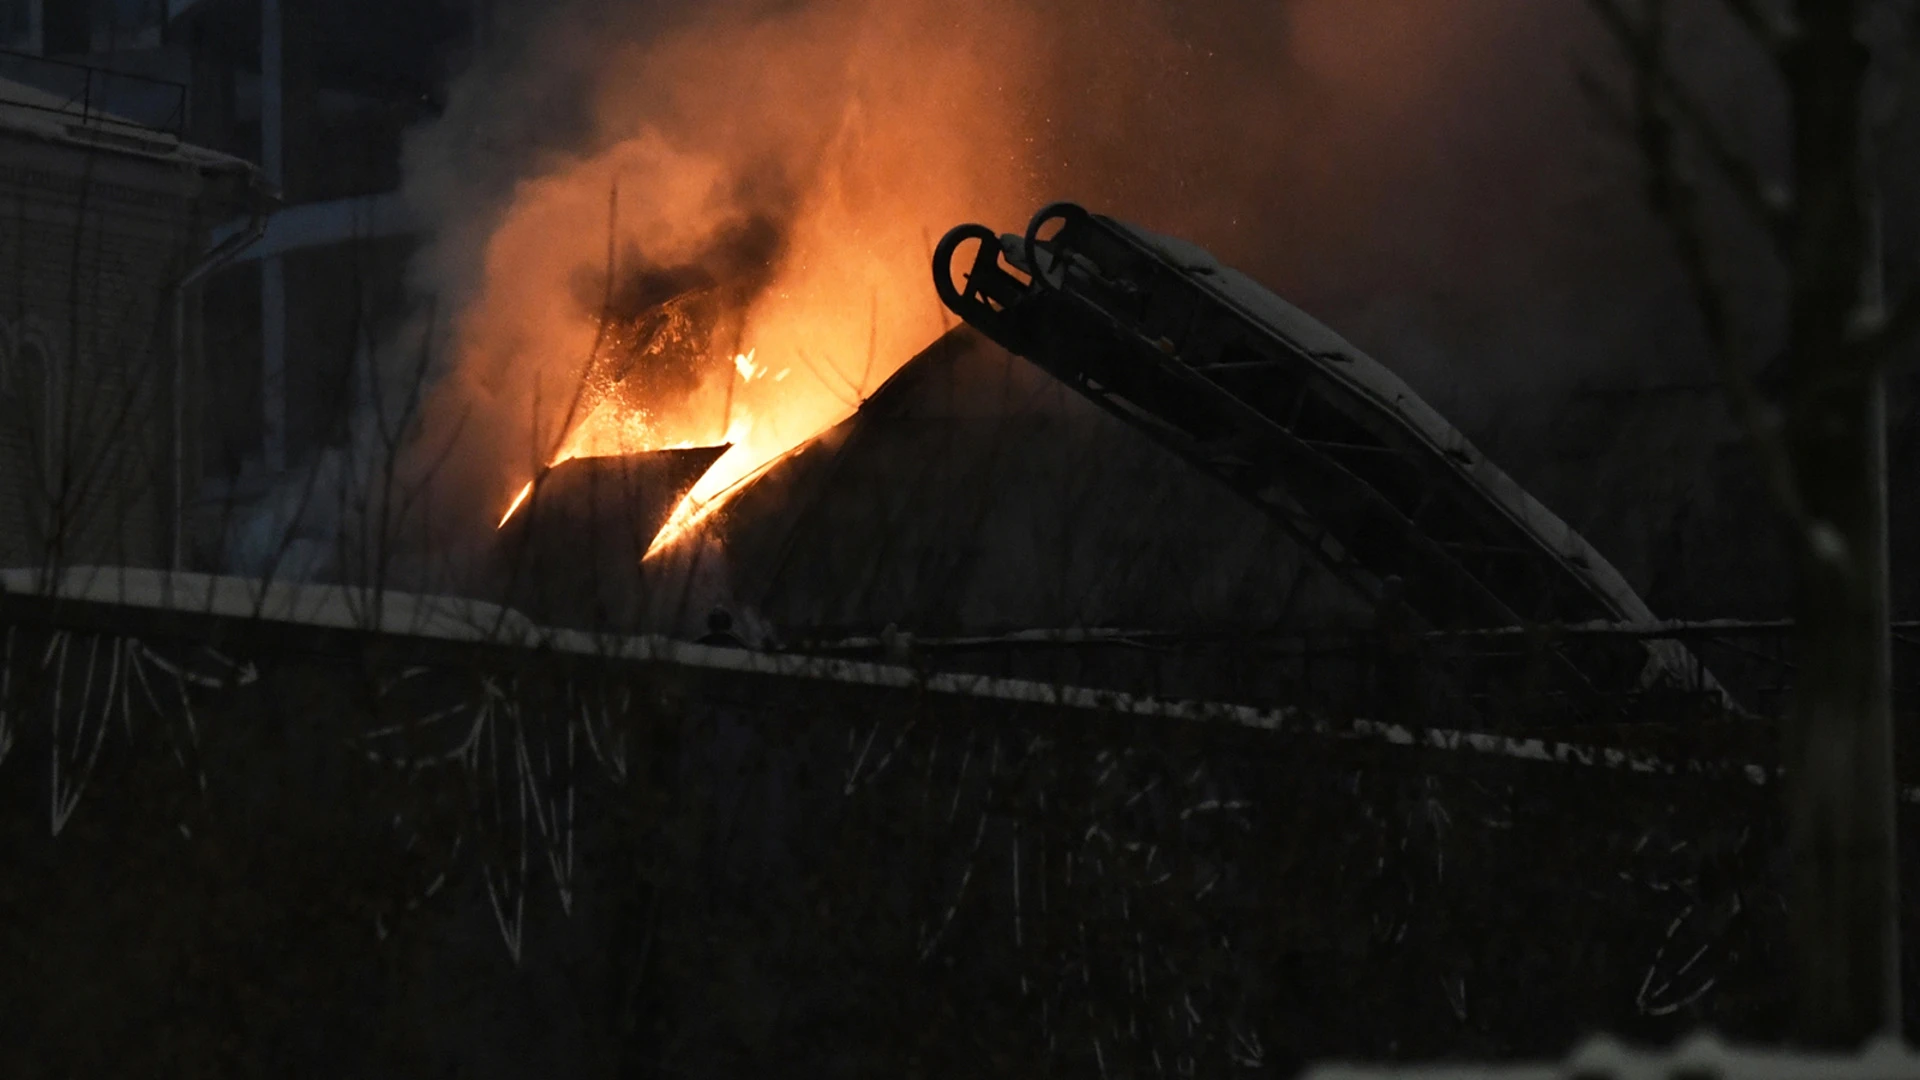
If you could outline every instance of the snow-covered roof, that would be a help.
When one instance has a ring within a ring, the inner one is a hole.
[[[1196,245],[1102,216],[1099,220],[1184,273],[1193,283],[1309,360],[1319,375],[1371,407],[1374,416],[1387,419],[1439,463],[1468,483],[1481,503],[1503,517],[1600,603],[1613,621],[1650,626],[1656,619],[1651,609],[1621,573],[1584,538],[1480,452],[1468,439],[1394,373],[1326,326]],[[1710,687],[1719,687],[1683,646],[1670,640],[1646,640],[1648,662],[1643,681],[1662,676],[1680,682],[1703,677]]]
[[[253,166],[245,160],[180,140],[176,135],[18,81],[0,78],[0,132],[184,165],[206,172],[252,172]]]
[[[1151,232],[1124,222],[1112,222],[1193,276],[1197,283],[1260,323],[1271,327],[1316,360],[1321,373],[1394,416],[1423,443],[1457,467],[1483,495],[1603,595],[1621,621],[1652,623],[1655,615],[1622,574],[1565,521],[1548,509],[1469,442],[1467,438],[1389,369],[1332,330],[1240,272],[1218,262],[1211,254],[1189,242]]]

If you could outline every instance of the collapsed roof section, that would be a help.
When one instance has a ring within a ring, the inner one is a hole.
[[[723,445],[669,449],[618,456],[572,458],[550,467],[528,483],[496,529],[489,570],[505,601],[541,620],[567,626],[599,630],[632,627],[642,604],[641,565],[649,546],[675,507],[727,448]]]

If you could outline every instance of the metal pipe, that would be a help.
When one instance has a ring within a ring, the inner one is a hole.
[[[255,184],[250,193],[250,215],[247,227],[224,240],[203,255],[178,282],[173,291],[173,362],[171,483],[172,511],[169,561],[174,570],[184,569],[185,445],[184,431],[187,352],[185,332],[188,296],[193,288],[208,275],[230,263],[265,234],[270,204]]]
[[[270,474],[282,471],[287,465],[286,296],[283,260],[276,256],[261,261],[261,280],[263,463]],[[260,163],[267,180],[277,191],[285,191],[285,65],[282,0],[261,0]]]

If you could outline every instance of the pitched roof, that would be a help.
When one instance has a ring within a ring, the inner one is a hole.
[[[0,132],[153,160],[182,164],[203,172],[252,173],[255,167],[245,160],[180,140],[173,134],[18,81],[0,78]]]
[[[1357,599],[1302,553],[1280,527],[1239,497],[1030,364],[966,328],[949,333],[903,367],[849,419],[771,470],[739,497],[718,528],[739,597],[785,629],[868,630],[892,624],[928,633],[965,633],[1037,627],[1119,626],[1190,630],[1225,630],[1349,622],[1361,616]]]

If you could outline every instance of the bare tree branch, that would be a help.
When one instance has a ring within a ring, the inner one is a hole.
[[[1750,157],[1736,148],[1699,99],[1681,83],[1664,54],[1664,3],[1652,4],[1653,11],[1638,25],[1618,0],[1590,0],[1591,6],[1632,65],[1637,86],[1670,108],[1680,125],[1703,152],[1720,177],[1777,248],[1785,248],[1792,209],[1792,196],[1782,185],[1768,180]]]
[[[1666,20],[1664,0],[1653,0],[1642,24],[1636,24],[1617,0],[1590,0],[1630,60],[1633,83],[1630,123],[1648,170],[1648,195],[1653,211],[1667,223],[1682,268],[1692,290],[1719,377],[1727,394],[1732,412],[1759,459],[1764,480],[1779,510],[1794,523],[1793,536],[1806,537],[1804,503],[1786,442],[1779,408],[1762,393],[1744,363],[1745,354],[1726,288],[1713,266],[1699,187],[1680,162],[1675,81],[1667,70],[1664,35]]]
[[[1724,0],[1726,10],[1776,58],[1791,49],[1798,37],[1798,31],[1791,20],[1780,13],[1768,9],[1767,0]]]
[[[1920,338],[1920,287],[1908,287],[1889,309],[1862,321],[1852,342],[1852,358],[1857,368],[1872,368],[1898,359],[1896,354]]]

